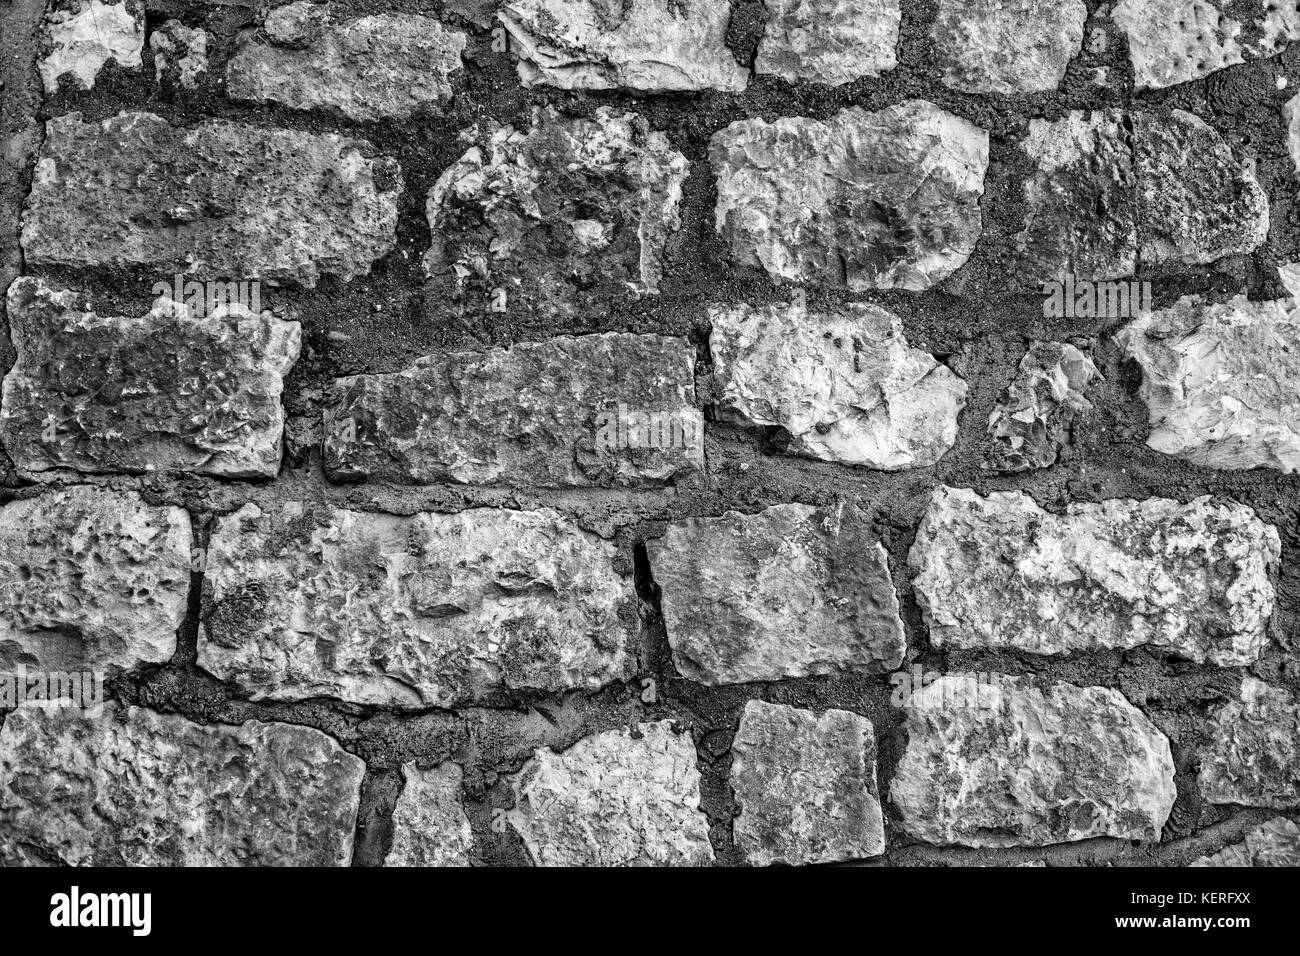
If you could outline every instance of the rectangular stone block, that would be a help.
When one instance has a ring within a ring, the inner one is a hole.
[[[385,866],[416,866],[425,867],[470,866],[473,846],[472,828],[463,806],[463,774],[459,765],[448,761],[428,769],[420,769],[414,761],[402,766],[404,786],[393,812],[393,842],[385,861]]]
[[[1214,804],[1234,804],[1282,809],[1300,806],[1300,702],[1284,688],[1272,686],[1247,674],[1242,681],[1240,697],[1217,708],[1212,715],[1204,743],[1199,752],[1199,788],[1205,799]]]

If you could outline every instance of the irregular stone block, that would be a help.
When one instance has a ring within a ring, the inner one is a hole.
[[[22,243],[28,265],[119,268],[146,266],[163,274],[186,273],[192,278],[291,279],[311,288],[322,273],[348,279],[368,273],[372,264],[396,245],[396,199],[403,183],[396,162],[386,157],[366,159],[370,144],[336,135],[267,128],[208,119],[193,128],[175,127],[151,113],[122,113],[99,122],[83,123],[80,112],[49,119],[23,220]]]
[[[1300,867],[1300,827],[1286,817],[1277,817],[1249,831],[1242,842],[1227,846],[1217,853],[1198,858],[1188,865],[1195,867]]]
[[[1063,78],[1071,59],[1081,51],[1087,7],[1081,0],[940,0],[930,35],[936,48],[936,61],[946,85],[965,92],[1008,94],[1056,90]]]
[[[51,710],[28,705],[6,716],[0,742],[0,861],[7,865],[42,863],[78,866],[345,866],[350,863],[364,764],[323,733],[305,726],[249,721],[237,727],[197,725],[184,718],[109,703],[102,718],[93,719],[69,709]]]
[[[147,505],[137,494],[100,488],[70,487],[0,506],[0,670],[10,671],[19,664],[46,670],[69,671],[170,660],[175,650],[176,632],[185,617],[191,570],[191,526],[188,514],[182,508]]]
[[[1049,655],[1150,646],[1192,661],[1239,667],[1254,662],[1268,641],[1267,622],[1273,610],[1275,593],[1270,577],[1281,558],[1277,529],[1259,520],[1250,508],[1236,503],[1216,504],[1207,495],[1185,504],[1162,498],[1071,503],[1061,515],[1046,512],[1023,492],[995,492],[983,497],[967,489],[939,487],[934,494],[910,553],[915,591],[936,648],[1007,649]]]
[[[423,771],[410,761],[401,767],[405,785],[393,811],[393,844],[385,860],[385,866],[407,866],[438,867],[471,865],[473,839],[471,826],[462,806],[462,770],[456,763],[447,762]]]
[[[586,737],[561,754],[542,747],[512,780],[516,805],[505,818],[521,837],[532,860],[539,866],[698,866],[713,863],[706,816],[699,809],[700,796],[695,747],[689,734],[675,732],[670,721],[636,724],[633,730],[613,730]]]
[[[820,509],[800,504],[782,504],[748,516],[731,510],[720,518],[692,518],[669,525],[662,539],[646,542],[655,581],[661,589],[663,614],[676,668],[687,679],[710,685],[777,680],[850,671],[877,673],[898,668],[904,656],[905,640],[886,553],[862,512],[842,504]]]
[[[753,700],[746,705],[732,748],[731,785],[741,809],[734,822],[735,843],[753,865],[783,864],[799,865],[865,858],[883,854],[885,845],[882,813],[876,779],[874,730],[869,720],[848,711],[829,709],[820,718],[807,710]]]
[[[1175,801],[1174,766],[1168,739],[1115,689],[1056,684],[1041,690],[1021,679],[1002,677],[981,695],[988,706],[946,706],[954,693],[950,674],[912,693],[905,702],[907,745],[890,784],[890,795],[906,832],[927,843],[987,847],[1040,846],[1104,836],[1132,840],[1157,840]]]
[[[1298,173],[1300,170],[1300,94],[1288,100],[1284,105],[1282,113],[1287,130],[1287,140],[1288,152]]]
[[[1075,419],[1093,407],[1083,394],[1089,384],[1100,375],[1090,358],[1072,345],[1055,342],[1037,342],[1032,345],[1020,363],[1017,376],[1003,393],[989,419],[988,430],[992,445],[986,467],[1003,472],[1017,472],[1049,467],[1056,462],[1061,449],[1068,440]]]
[[[17,466],[33,472],[65,467],[84,472],[188,471],[225,477],[275,477],[280,466],[284,413],[281,404],[283,381],[300,354],[300,324],[278,320],[269,311],[257,315],[238,302],[219,306],[210,314],[195,314],[188,305],[163,295],[143,317],[103,317],[80,307],[76,293],[50,290],[40,279],[21,277],[10,286],[7,305],[18,360],[4,379],[0,416],[0,438]]]
[[[1199,789],[1209,803],[1281,808],[1300,806],[1300,705],[1290,693],[1247,675],[1242,680],[1240,699],[1219,707],[1213,716],[1200,752]]]
[[[264,511],[252,503],[218,522],[208,549],[199,665],[224,680],[232,680],[254,699],[293,700],[325,695],[352,702],[413,708],[458,706],[517,691],[593,690],[633,675],[636,661],[628,628],[635,604],[632,583],[613,569],[615,547],[550,510],[471,509],[452,515],[421,513],[406,517],[289,503],[279,512]]]
[[[60,80],[70,75],[78,81],[71,86],[92,89],[98,73],[110,59],[123,68],[141,67],[145,27],[142,7],[132,2],[104,3],[99,0],[79,0],[67,8],[49,13],[45,22],[45,31],[50,51],[39,61],[38,66],[46,94],[52,96],[60,90]]]
[[[544,487],[636,486],[661,484],[703,468],[703,415],[694,405],[694,350],[685,340],[655,335],[608,333],[519,344],[509,348],[428,356],[401,373],[356,376],[338,381],[324,445],[325,469],[336,480],[379,478],[409,482],[518,483]],[[631,434],[618,423],[628,409],[666,426],[654,435]]]
[[[205,29],[190,29],[177,20],[168,20],[150,34],[150,44],[154,57],[156,79],[161,83],[164,77],[170,75],[173,81],[185,88],[192,89],[197,86],[198,74],[206,72],[208,67],[207,54],[209,35]]]
[[[760,74],[774,74],[789,82],[804,80],[838,86],[862,77],[874,77],[895,67],[901,15],[899,0],[766,0],[768,16],[755,63],[755,71]]]
[[[921,291],[952,274],[967,261],[982,230],[979,202],[988,161],[988,135],[984,130],[923,100],[911,100],[873,113],[852,106],[824,122],[802,117],[785,117],[771,123],[757,118],[735,122],[712,136],[709,155],[717,178],[716,227],[738,265],[761,266],[773,278],[851,289],[894,288]]]
[[[809,313],[796,306],[710,306],[711,344],[715,379],[722,390],[718,413],[722,419],[749,426],[780,426],[790,434],[789,453],[888,471],[934,465],[953,445],[968,385],[925,351],[909,347],[899,317],[870,303],[849,303],[830,313]]]

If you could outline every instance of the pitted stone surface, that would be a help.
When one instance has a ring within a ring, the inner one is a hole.
[[[584,738],[560,754],[542,747],[512,780],[516,805],[506,818],[521,837],[533,862],[541,866],[698,866],[713,862],[707,819],[700,809],[700,783],[695,747],[689,734],[676,732],[669,721],[636,724],[632,730],[612,730]]]
[[[1071,59],[1081,51],[1087,9],[1082,0],[940,0],[931,33],[944,83],[963,92],[1008,94],[1055,90],[1062,80]]]
[[[1291,693],[1247,675],[1242,680],[1240,699],[1221,706],[1213,713],[1200,754],[1199,789],[1207,802],[1283,809],[1300,806],[1300,705]]]
[[[790,116],[770,123],[759,118],[734,122],[711,137],[710,156],[717,180],[716,229],[729,246],[732,260],[739,265],[762,267],[773,278],[858,290],[898,288],[921,292],[950,275],[968,261],[982,230],[980,203],[988,160],[988,133],[924,100],[911,100],[873,113],[852,106],[824,121]]]
[[[452,707],[518,691],[557,693],[572,689],[592,690],[632,676],[636,663],[629,630],[635,615],[632,582],[613,569],[614,546],[551,510],[470,509],[453,515],[422,513],[404,517],[288,502],[280,511],[264,511],[252,503],[219,520],[208,547],[199,665],[222,679],[235,682],[254,699],[295,700],[318,696],[405,708]]]
[[[929,354],[908,344],[899,317],[872,304],[850,303],[831,313],[811,313],[794,306],[711,306],[713,373],[721,388],[720,418],[750,426],[781,426],[791,435],[787,451],[802,456],[885,470],[932,466],[950,449],[957,436],[958,415],[965,402],[967,384]]]
[[[729,779],[741,812],[734,820],[735,841],[749,863],[799,865],[866,858],[883,854],[885,847],[883,819],[876,780],[874,728],[866,718],[841,710],[828,710],[820,717],[807,710],[753,700],[746,705],[732,748],[733,760]]]
[[[1175,801],[1174,766],[1168,739],[1115,689],[1056,684],[1041,690],[1020,679],[1004,677],[980,696],[985,706],[949,706],[954,678],[950,674],[909,695],[905,704],[907,744],[889,788],[904,831],[928,843],[980,847],[1040,846],[1105,836],[1133,840],[1157,840]]]
[[[46,93],[53,96],[62,87],[91,89],[99,72],[110,60],[124,68],[141,67],[145,27],[142,4],[138,5],[132,0],[116,3],[104,3],[99,0],[86,0],[48,14],[45,29],[50,51],[39,61],[39,70]]]
[[[1259,520],[1250,508],[1236,503],[1216,504],[1208,496],[1183,504],[1167,499],[1113,499],[1097,503],[1071,503],[1061,515],[1047,513],[1023,492],[994,492],[985,497],[966,489],[940,487],[934,494],[910,553],[915,591],[936,648],[1008,649],[1048,655],[1149,645],[1184,659],[1238,667],[1255,662],[1268,640],[1267,622],[1274,608],[1275,592],[1269,576],[1281,558],[1278,530]]]
[[[99,719],[71,710],[25,706],[5,716],[0,741],[0,864],[56,863],[77,866],[347,866],[351,857],[364,763],[321,732],[307,727],[250,721],[238,726],[198,725],[182,717],[108,704]]]
[[[187,273],[194,279],[291,279],[311,288],[323,273],[347,279],[370,272],[371,264],[394,248],[400,175],[396,162],[388,158],[367,159],[370,144],[336,135],[267,128],[219,120],[205,120],[192,128],[175,127],[157,115],[128,111],[98,122],[83,122],[80,112],[49,119],[23,219],[22,246],[29,265],[128,268],[144,265],[165,275]]]
[[[670,524],[661,539],[646,542],[652,573],[662,593],[663,614],[676,668],[686,678],[709,685],[762,681],[845,672],[883,672],[900,666],[906,642],[885,552],[864,515],[851,504],[820,508],[784,503],[750,516],[732,511],[719,518],[693,518]]]
[[[901,16],[899,0],[766,0],[768,16],[755,64],[755,73],[776,75],[789,82],[804,80],[838,86],[863,77],[873,77],[893,69],[897,63],[895,49],[898,41]]]
[[[64,467],[92,473],[115,472],[187,471],[224,477],[274,477],[279,471],[284,414],[281,404],[283,381],[300,354],[300,324],[279,320],[267,311],[256,315],[243,304],[220,305],[210,314],[194,314],[188,304],[162,296],[144,317],[102,317],[81,307],[76,293],[50,290],[41,280],[21,277],[9,287],[8,310],[18,360],[4,380],[0,412],[0,438],[17,466],[35,472]]]
[[[1217,853],[1199,858],[1188,864],[1195,867],[1300,867],[1300,827],[1286,817],[1277,817],[1249,831],[1242,842],[1227,846]]]
[[[354,377],[338,381],[325,442],[325,468],[334,480],[378,478],[409,482],[515,483],[549,487],[639,486],[661,484],[703,469],[703,414],[694,404],[694,350],[685,340],[657,335],[609,334],[559,338],[482,352],[466,352],[427,357],[405,372]],[[620,440],[621,429],[610,427],[626,409],[653,416],[662,423],[683,425],[680,441],[652,446],[648,441]]]
[[[150,34],[150,44],[154,57],[156,78],[161,83],[167,76],[184,88],[194,89],[197,85],[199,74],[207,71],[208,65],[207,53],[210,35],[202,28],[190,29],[178,20],[168,20]]]
[[[402,766],[404,787],[393,811],[393,843],[385,861],[385,866],[405,866],[438,867],[471,865],[473,842],[471,825],[462,805],[462,770],[456,763],[447,762],[422,771],[413,761]]]
[[[1035,342],[1020,363],[1017,375],[1000,398],[989,419],[988,433],[993,442],[986,467],[1003,472],[1017,472],[1049,467],[1056,463],[1060,450],[1069,439],[1075,419],[1093,407],[1083,393],[1099,373],[1091,358],[1072,345],[1055,342]]]

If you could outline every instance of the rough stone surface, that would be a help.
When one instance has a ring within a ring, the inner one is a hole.
[[[154,57],[156,78],[161,83],[167,76],[184,88],[193,89],[198,85],[198,74],[207,72],[208,64],[207,53],[210,36],[205,29],[190,29],[177,20],[168,20],[150,34],[150,44]]]
[[[1246,834],[1244,841],[1226,847],[1218,853],[1196,859],[1188,865],[1195,867],[1300,867],[1300,827],[1286,817],[1278,817],[1255,828]]]
[[[451,481],[470,484],[519,483],[547,487],[635,486],[660,484],[703,468],[702,442],[668,442],[666,447],[640,447],[644,442],[622,441],[605,425],[627,407],[687,426],[695,436],[703,434],[703,414],[694,404],[694,349],[683,340],[664,336],[611,333],[578,337],[562,337],[500,349],[429,356],[401,373],[359,376],[339,381],[325,441],[325,467],[333,479],[381,478],[410,482]]]
[[[1197,295],[1180,298],[1172,307],[1146,314],[1122,330],[1116,339],[1142,369],[1141,397],[1147,406],[1151,424],[1146,443],[1152,448],[1207,467],[1230,470],[1268,468],[1291,474],[1300,469],[1300,404],[1296,398],[1300,385],[1300,314],[1293,299],[1250,302],[1243,293],[1224,303],[1207,302]]]
[[[520,79],[525,86],[548,85],[564,89],[601,90],[620,88],[642,92],[669,92],[713,89],[735,92],[745,89],[749,72],[734,59],[725,43],[732,7],[727,0],[690,0],[689,4],[666,0],[506,0],[497,15],[509,35]]]
[[[1199,790],[1206,800],[1215,804],[1237,804],[1281,809],[1300,806],[1300,706],[1292,694],[1247,675],[1242,680],[1240,699],[1223,705],[1214,713],[1200,753]]]
[[[1011,649],[1047,655],[1148,645],[1193,661],[1236,667],[1255,662],[1268,640],[1267,625],[1276,595],[1269,576],[1280,560],[1279,533],[1242,504],[1216,504],[1207,496],[1184,505],[1165,498],[1071,503],[1061,515],[1047,513],[1023,492],[992,492],[985,498],[970,490],[939,487],[919,528],[909,560],[917,572],[912,583],[936,648]]]
[[[1072,345],[1056,342],[1035,342],[1020,362],[1018,373],[999,400],[989,419],[988,431],[992,445],[986,465],[996,471],[1017,472],[1049,467],[1056,463],[1060,450],[1069,439],[1072,425],[1076,418],[1093,407],[1084,394],[1088,385],[1100,375],[1091,358]]]
[[[506,818],[522,839],[534,863],[543,866],[705,866],[713,861],[707,819],[700,810],[700,777],[696,764],[696,750],[689,734],[676,732],[669,721],[636,724],[632,730],[613,730],[586,737],[561,754],[542,747],[512,780],[516,805]]]
[[[752,426],[779,426],[789,433],[788,453],[890,471],[933,465],[950,449],[957,435],[958,415],[965,402],[967,384],[928,353],[909,346],[898,316],[871,304],[850,303],[830,313],[811,313],[795,306],[711,306],[713,373],[720,389],[719,416],[725,420]]]
[[[209,544],[199,665],[222,679],[234,681],[256,699],[296,700],[315,696],[409,708],[457,706],[513,691],[591,690],[632,676],[636,663],[624,614],[632,616],[633,584],[613,570],[614,546],[549,510],[470,509],[453,515],[422,513],[405,517],[290,503],[275,513],[250,504],[219,521]]]
[[[543,316],[573,315],[584,301],[657,293],[667,241],[680,225],[678,210],[688,163],[661,132],[651,132],[644,118],[601,106],[591,119],[567,118],[548,108],[535,110],[528,130],[505,126],[474,138],[474,145],[440,176],[428,192],[426,211],[433,241],[423,264],[443,302],[449,306],[528,310]]]
[[[880,855],[885,849],[883,818],[876,781],[874,728],[866,718],[841,710],[828,710],[820,717],[804,709],[752,700],[746,705],[732,748],[731,784],[740,812],[733,823],[735,842],[752,865],[799,865],[865,858]]]
[[[923,842],[981,847],[1039,846],[1104,836],[1134,840],[1157,840],[1175,802],[1174,765],[1168,741],[1144,714],[1113,689],[1056,684],[1041,690],[1019,679],[1005,677],[986,690],[988,706],[948,706],[955,678],[949,674],[908,696],[905,705],[907,743],[889,789],[903,829]]]
[[[1062,80],[1071,59],[1081,51],[1087,7],[1081,0],[940,0],[931,33],[944,83],[963,92],[1008,94],[1055,90]]]
[[[901,14],[899,0],[766,0],[768,16],[755,63],[755,73],[776,75],[789,82],[804,80],[836,86],[864,77],[874,77],[895,68]]]
[[[319,23],[307,40],[302,22],[313,14],[300,8],[321,9],[316,3],[296,2],[269,12],[260,38],[258,31],[246,31],[227,68],[227,90],[232,99],[276,103],[298,110],[331,109],[359,122],[409,118],[420,106],[445,102],[453,93],[447,76],[460,68],[467,35],[426,17],[402,14],[383,14],[350,19],[337,24]]]
[[[1282,115],[1286,126],[1288,151],[1297,172],[1300,172],[1300,94],[1288,100],[1284,105]]]
[[[275,477],[280,465],[284,414],[280,403],[283,381],[300,354],[300,324],[277,319],[270,313],[253,314],[244,304],[222,305],[208,315],[194,315],[189,306],[163,295],[143,317],[102,317],[79,306],[76,293],[51,291],[41,280],[23,277],[9,287],[8,308],[18,360],[4,380],[0,414],[0,437],[16,465],[33,472],[65,467],[85,472],[188,471],[226,477]]]
[[[15,666],[72,672],[111,665],[129,667],[137,663],[168,661],[175,651],[176,633],[185,616],[191,569],[191,529],[189,515],[180,507],[150,506],[133,493],[86,487],[74,487],[8,503],[0,509],[0,670],[11,671]]]
[[[905,640],[886,554],[864,515],[851,504],[820,508],[785,503],[750,516],[732,511],[719,518],[692,518],[669,525],[662,539],[646,542],[652,571],[660,590],[664,619],[676,669],[686,678],[709,685],[775,680],[848,671],[879,672],[898,668],[904,656]]]
[[[23,221],[22,244],[29,265],[130,268],[141,264],[166,275],[185,271],[197,279],[291,279],[312,287],[323,273],[349,279],[364,273],[395,246],[396,198],[402,187],[397,164],[389,158],[366,159],[369,144],[340,136],[261,127],[210,119],[190,128],[176,127],[152,113],[122,113],[99,122],[83,122],[80,112],[49,119]]]
[[[470,866],[473,846],[472,828],[462,806],[462,770],[456,763],[447,762],[426,770],[419,769],[413,761],[401,767],[405,785],[393,811],[393,842],[385,861],[386,866]]]
[[[75,711],[24,707],[5,717],[0,744],[0,863],[122,866],[349,865],[365,764],[323,733],[307,727],[252,721],[236,726],[194,724],[185,718],[107,703],[103,717],[91,719]]]
[[[853,106],[824,121],[790,116],[770,123],[760,118],[736,121],[711,137],[710,156],[717,180],[716,226],[736,264],[761,267],[773,278],[858,290],[897,288],[924,291],[962,266],[970,256],[983,227],[979,203],[988,161],[988,135],[984,130],[923,100],[912,100],[872,113]]]
[[[51,96],[59,91],[61,85],[91,89],[101,69],[110,59],[123,68],[141,67],[145,27],[142,8],[128,2],[104,3],[99,0],[88,0],[51,13],[45,25],[50,50],[38,65],[45,92]],[[69,75],[77,81],[69,84]]]

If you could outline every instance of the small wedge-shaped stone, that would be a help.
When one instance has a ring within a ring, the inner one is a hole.
[[[890,784],[890,798],[900,814],[902,827],[912,836],[932,844],[984,847],[1040,846],[1106,836],[1134,840],[1157,840],[1175,802],[1174,765],[1168,739],[1115,689],[1056,684],[1042,690],[1020,679],[999,676],[997,683],[980,690],[978,707],[968,694],[965,706],[949,706],[963,694],[950,685],[958,679],[948,675],[912,693],[905,701],[907,745]]]
[[[77,866],[347,866],[350,861],[365,764],[320,731],[303,726],[249,721],[239,726],[195,724],[183,717],[106,704],[102,716],[94,719],[73,710],[25,706],[5,716],[0,750],[0,864],[59,864]]]
[[[1023,492],[995,492],[983,497],[968,489],[940,487],[934,494],[911,551],[915,590],[936,648],[1007,649],[1049,655],[1150,646],[1185,659],[1238,667],[1255,661],[1268,640],[1267,623],[1274,608],[1275,593],[1270,578],[1280,559],[1279,532],[1238,503],[1216,504],[1207,496],[1184,504],[1160,498],[1070,504],[1062,515],[1048,513]]]
[[[1055,90],[1062,80],[1071,59],[1081,51],[1087,7],[1081,0],[940,0],[931,34],[945,85],[967,92],[1007,94]]]
[[[1092,408],[1083,391],[1100,374],[1091,359],[1072,345],[1054,342],[1039,342],[1033,344],[1020,363],[1018,374],[1001,397],[989,418],[988,433],[993,442],[986,467],[1003,472],[1016,472],[1048,467],[1054,464],[1063,445],[1068,441],[1073,423],[1078,416]]]
[[[686,678],[708,685],[777,680],[850,671],[875,673],[898,668],[905,651],[905,638],[886,554],[865,516],[851,504],[820,508],[799,504],[782,504],[752,515],[731,511],[718,518],[693,518],[669,525],[662,539],[647,542],[651,568],[661,592],[665,623],[676,669]]]
[[[755,63],[755,71],[760,74],[774,74],[789,82],[803,80],[836,86],[864,77],[874,77],[895,67],[901,15],[899,0],[766,0],[768,18]]]
[[[50,290],[41,280],[21,277],[10,286],[7,306],[18,360],[5,377],[0,405],[0,438],[16,465],[32,472],[68,467],[87,473],[181,471],[228,477],[274,477],[280,467],[284,413],[281,403],[283,381],[300,354],[300,324],[276,319],[270,312],[254,313],[242,304],[221,305],[209,315],[194,315],[188,306],[163,295],[143,317],[102,317],[81,307],[76,293]]]
[[[208,549],[199,665],[221,678],[235,682],[255,699],[292,700],[324,695],[352,702],[413,708],[457,706],[514,691],[593,690],[631,676],[636,666],[628,632],[635,617],[632,582],[613,569],[614,546],[550,510],[473,509],[450,515],[419,513],[407,518],[289,502],[279,511],[264,511],[252,503],[218,522]]]
[[[463,773],[457,764],[448,762],[423,771],[412,761],[402,766],[404,787],[393,811],[393,842],[385,861],[385,866],[418,866],[425,867],[470,866],[473,843],[472,828],[464,810],[462,788]]]
[[[100,70],[110,59],[123,69],[141,66],[145,27],[143,5],[132,2],[104,3],[99,0],[77,0],[71,8],[51,12],[44,27],[51,50],[39,61],[39,70],[46,93],[51,96],[58,92],[61,85],[91,89]],[[69,83],[67,76],[75,77],[77,83]]]
[[[926,352],[909,346],[898,316],[871,304],[850,303],[830,313],[809,313],[800,308],[778,304],[763,308],[714,306],[709,309],[714,376],[722,392],[718,408],[722,419],[753,426],[780,426],[790,434],[789,453],[884,470],[931,466],[953,445],[967,390],[965,382]]]
[[[1214,804],[1234,804],[1282,809],[1300,806],[1300,703],[1285,689],[1271,686],[1251,676],[1242,679],[1240,699],[1223,705],[1214,713],[1200,753],[1199,788],[1205,799]]]
[[[1249,831],[1242,842],[1227,846],[1217,853],[1199,858],[1188,864],[1195,867],[1300,867],[1300,827],[1286,817],[1277,817]]]

